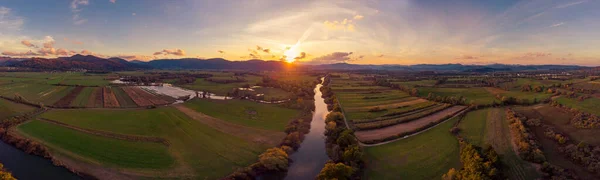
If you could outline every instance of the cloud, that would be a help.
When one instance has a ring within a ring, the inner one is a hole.
[[[32,47],[36,48],[38,47],[29,41],[27,40],[22,40],[21,43],[22,44],[28,47]]]
[[[580,4],[587,2],[589,0],[585,0],[583,1],[578,1],[569,3],[556,6],[555,8],[560,9],[560,8],[564,8]]]
[[[18,52],[8,51],[4,51],[3,50],[2,55],[11,56],[33,56],[40,55],[36,53],[30,50],[31,51],[25,52]]]
[[[225,51],[221,50],[216,51],[221,54],[225,53]]]
[[[547,57],[552,55],[551,53],[535,52],[530,52],[525,54],[521,57],[524,58],[534,58],[543,57]]]
[[[454,59],[461,59],[470,60],[477,59],[480,57],[469,55],[461,55],[461,56]]]
[[[351,59],[350,55],[354,54],[352,53],[354,52],[336,52],[315,58],[311,60],[311,63],[318,64],[324,64],[341,63],[349,61],[351,61]]]
[[[12,9],[1,6],[0,7],[0,30],[20,30],[20,29],[24,23],[24,19],[21,17],[13,15],[12,10]]]
[[[307,54],[305,52],[301,52],[300,54],[301,55],[294,58],[296,60],[301,60],[307,57]]]
[[[109,2],[114,3],[116,3],[116,0],[109,0]]]
[[[356,28],[355,22],[363,18],[363,16],[359,15],[357,15],[353,17],[353,19],[348,19],[346,18],[341,21],[326,21],[323,23],[326,28],[332,30],[341,30],[353,32]],[[355,21],[353,21],[354,18]]]
[[[74,51],[70,51],[66,49],[60,48],[55,51],[57,53],[54,55],[66,56],[70,56],[76,54],[76,52]]]
[[[136,13],[132,13],[132,16],[136,16]]]
[[[85,23],[87,20],[88,19],[82,18],[80,15],[81,10],[82,12],[81,6],[85,6],[89,5],[89,0],[73,0],[71,3],[70,8],[73,14],[72,18],[73,22],[75,25],[79,25]]]
[[[161,51],[159,51],[152,54],[154,55],[170,55],[181,56],[185,56],[185,51],[181,49],[177,49],[178,48],[174,49],[164,49]]]
[[[128,60],[137,60],[146,61],[156,59],[156,57],[155,56],[139,55],[118,55],[120,56],[116,56],[116,57]]]
[[[256,47],[258,48],[255,48],[259,51],[261,51],[268,54],[270,53],[270,49],[266,48],[264,48],[260,46],[257,45]]]
[[[382,56],[383,58],[384,54],[379,54],[381,55],[377,55],[377,57],[381,58]]]
[[[556,27],[561,26],[565,24],[564,22],[559,22],[561,23],[557,23],[550,26],[548,27]]]

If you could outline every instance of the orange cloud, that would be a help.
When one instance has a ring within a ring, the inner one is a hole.
[[[26,40],[22,40],[21,43],[22,44],[28,47],[38,47],[29,41],[27,40]]]
[[[2,55],[11,56],[35,56],[40,55],[36,53],[31,51],[25,52],[20,52],[6,51],[2,52]]]
[[[162,49],[164,50],[153,53],[153,55],[170,55],[181,56],[185,56],[185,51],[181,49]]]

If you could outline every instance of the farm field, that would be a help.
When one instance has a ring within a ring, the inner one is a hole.
[[[169,153],[166,146],[160,143],[142,142],[133,142],[103,137],[88,134],[65,128],[60,126],[37,120],[34,120],[23,124],[18,127],[19,132],[33,138],[43,142],[60,153],[73,153],[86,158],[85,160],[116,168],[131,168],[154,169],[162,169],[167,168],[173,165],[174,159]]]
[[[247,82],[231,83],[222,83],[212,82],[207,80],[203,78],[197,78],[195,82],[191,84],[187,84],[180,86],[182,87],[194,90],[201,91],[205,91],[219,95],[223,96],[228,94],[226,93],[232,92],[234,88],[239,88],[245,85],[253,86],[262,81],[262,78],[258,76],[247,75],[247,76],[240,77],[247,80]],[[231,76],[216,76],[211,78],[218,79],[232,79],[233,73],[229,73],[225,74]]]
[[[572,99],[565,97],[562,96],[556,99],[559,103],[568,107],[575,108],[581,111],[594,114],[600,116],[600,99],[598,98],[589,98],[583,101],[580,101],[576,99]]]
[[[436,80],[421,80],[417,81],[393,81],[392,84],[398,84],[404,86],[410,87],[423,86],[434,86],[436,82]]]
[[[287,123],[292,119],[298,116],[299,112],[295,110],[286,108],[273,104],[264,104],[241,100],[225,100],[194,99],[183,104],[189,108],[207,115],[229,122],[245,126],[269,130],[279,131],[283,131]]]
[[[491,145],[501,157],[500,160],[505,165],[503,171],[506,176],[510,179],[519,179],[523,180],[528,179],[539,179],[541,176],[532,164],[521,159],[514,149],[512,143],[508,121],[505,116],[505,108],[493,108],[488,110],[487,116],[484,120],[485,120],[484,140],[486,145]],[[472,131],[468,134],[480,134],[481,130],[471,129],[464,129],[464,131]],[[474,135],[474,139],[482,138]],[[480,119],[478,118],[470,118],[473,119]]]
[[[71,106],[78,107],[87,107],[88,101],[89,103],[90,96],[92,96],[93,92],[96,88],[92,87],[86,87],[81,90],[81,91],[77,96],[71,103]]]
[[[55,110],[42,114],[41,117],[61,122],[73,126],[81,128],[127,135],[157,137],[166,139],[170,143],[168,150],[169,155],[175,159],[172,164],[165,160],[154,166],[163,167],[168,167],[167,169],[151,170],[147,167],[135,165],[130,166],[115,164],[115,166],[123,168],[127,171],[153,176],[169,175],[169,177],[175,177],[201,175],[209,179],[220,178],[230,173],[237,167],[243,167],[256,161],[258,155],[270,146],[259,142],[249,141],[243,138],[224,133],[188,116],[172,106],[146,110]],[[42,138],[33,135],[47,133],[43,128],[25,132],[51,145],[56,144],[67,144],[74,143],[67,139],[62,142],[51,141],[47,142]],[[79,149],[69,149],[65,147],[66,153],[74,153],[87,159],[94,159],[94,155],[87,155],[77,151],[92,151],[86,147]],[[103,163],[110,163],[109,159],[99,159]],[[156,152],[162,145],[150,149]],[[91,139],[92,143],[102,143],[95,139]]]
[[[402,136],[407,135],[429,125],[437,123],[443,120],[448,116],[456,113],[466,108],[467,107],[461,106],[453,106],[453,107],[445,109],[427,116],[424,116],[417,119],[409,122],[396,124],[391,126],[380,128],[368,130],[360,130],[355,132],[356,137],[362,142],[370,142],[379,140],[383,139],[387,139],[392,137],[402,135],[395,138],[399,138]]]
[[[466,103],[471,103],[472,101],[476,104],[483,105],[490,104],[497,100],[495,99],[495,95],[491,94],[485,89],[480,87],[468,88],[436,88],[424,87],[419,89],[419,97],[427,97],[431,93],[438,96],[456,96],[454,97],[462,96],[466,99]]]
[[[572,126],[569,122],[572,115],[568,112],[565,112],[560,109],[546,105],[539,105],[541,106],[515,108],[515,111],[523,114],[529,118],[537,118],[541,119],[542,124],[556,128],[557,131],[564,133],[576,143],[581,142],[595,146],[600,145],[600,143],[596,138],[600,132],[595,129],[578,129]],[[542,127],[533,127],[532,130],[541,143],[545,155],[550,163],[572,170],[580,177],[584,179],[597,179],[597,176],[585,170],[585,168],[573,162],[558,151],[559,146],[558,143],[551,139],[546,138],[544,134],[545,129]]]
[[[2,120],[6,118],[24,113],[33,111],[35,108],[25,105],[17,103],[3,99],[0,98],[0,120]]]
[[[596,137],[600,136],[600,132],[596,129],[582,129],[576,128],[572,125],[570,121],[574,114],[565,111],[559,108],[554,107],[547,105],[538,105],[540,106],[515,108],[516,110],[530,118],[537,118],[541,119],[543,123],[550,125],[555,128],[559,131],[567,134],[571,138],[577,142],[584,142],[593,145],[600,146],[600,140]]]
[[[458,118],[453,118],[428,131],[422,133],[409,138],[382,145],[371,147],[366,147],[364,158],[367,164],[364,176],[365,179],[438,179],[451,168],[460,168],[459,153],[459,145],[457,140],[449,131],[453,124],[457,122]]]
[[[488,117],[490,109],[479,109],[481,110],[476,110],[468,112],[460,122],[457,127],[460,128],[459,135],[466,139],[470,143],[480,147],[484,147],[485,143],[485,139],[487,119],[492,117]]]
[[[113,90],[116,98],[121,106],[122,107],[137,107],[137,105],[127,93],[120,87],[114,87]]]

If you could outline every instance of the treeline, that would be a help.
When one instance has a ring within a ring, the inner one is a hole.
[[[175,83],[180,84],[186,84],[193,83],[198,78],[210,78],[214,76],[212,74],[200,73],[188,73],[182,72],[178,73],[164,72],[146,72],[147,75],[137,76],[126,76],[121,78],[121,81],[133,83],[138,84],[147,84],[164,82],[166,80],[176,80]]]
[[[583,142],[576,144],[571,141],[563,134],[557,131],[553,128],[549,126],[545,126],[545,133],[546,137],[551,139],[555,141],[559,144],[558,151],[573,162],[585,167],[586,170],[593,173],[597,173],[600,172],[600,147],[588,145]]]
[[[375,85],[380,86],[388,87],[393,89],[397,89],[409,94],[409,95],[414,96],[418,96],[419,92],[417,88],[413,88],[405,86],[403,86],[399,84],[394,84],[388,81],[387,79],[383,78],[376,78],[375,81]]]
[[[47,149],[47,148],[34,141],[16,136],[9,132],[9,129],[28,120],[32,117],[45,111],[46,110],[41,108],[34,111],[23,114],[24,115],[10,117],[1,121],[0,122],[0,139],[6,143],[15,146],[15,147],[24,151],[29,154],[32,154],[48,158],[51,157]]]
[[[325,137],[326,135],[326,145],[327,153],[330,159],[326,164],[317,177],[320,180],[326,180],[335,179],[339,180],[356,179],[360,179],[360,178],[364,164],[362,157],[364,153],[362,148],[354,135],[354,131],[346,128],[345,118],[334,94],[332,93],[323,93],[323,97],[327,99],[332,99],[330,103],[332,103],[332,111],[327,115],[325,120],[326,126]]]
[[[498,180],[505,179],[500,168],[502,165],[499,160],[499,156],[495,150],[490,146],[489,146],[484,149],[482,149],[463,140],[459,138],[460,150],[460,160],[463,166],[460,170],[452,168],[445,174],[442,177],[443,180],[469,180],[473,179],[482,180],[486,179],[493,180]]]
[[[547,93],[554,95],[552,96],[562,96],[560,95],[567,97],[567,98],[576,99],[580,101],[583,101],[589,98],[591,98],[591,96],[586,94],[580,95],[573,91],[561,91],[557,89],[549,89],[548,88]]]
[[[233,79],[228,79],[212,78],[207,78],[204,80],[211,82],[222,84],[236,83],[240,83],[249,82],[244,78],[236,76],[234,76]]]
[[[529,129],[528,126],[541,126],[540,120],[536,119],[529,120],[524,116],[520,114],[509,108],[506,108],[506,116],[509,122],[509,128],[513,142],[517,146],[517,150],[520,157],[525,160],[533,163],[542,164],[541,170],[543,173],[544,179],[578,179],[578,177],[571,171],[558,166],[553,165],[547,162],[544,154],[539,144],[533,134]]]
[[[5,169],[4,168],[3,164],[1,162],[0,164],[0,180],[15,180],[17,179],[13,177],[12,174]]]
[[[584,129],[596,128],[600,127],[600,116],[599,116],[589,113],[581,111],[575,108],[570,108],[561,104],[557,101],[553,101],[549,104],[552,106],[560,108],[564,110],[569,111],[575,114],[570,121],[571,125],[577,128]]]
[[[455,105],[467,105],[466,100],[467,99],[462,96],[441,96],[431,93],[429,93],[427,97],[424,97],[428,100],[437,102],[450,104]]]

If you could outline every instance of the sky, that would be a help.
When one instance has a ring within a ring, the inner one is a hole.
[[[50,58],[80,54],[104,57],[119,57],[129,60],[139,60],[193,58],[223,58],[231,60],[264,59],[313,64],[341,63],[368,64],[434,64],[451,63],[474,64],[570,64],[596,66],[600,64],[600,0],[384,0],[327,1],[315,0],[102,0],[0,0],[0,56],[21,57],[41,57]]]

